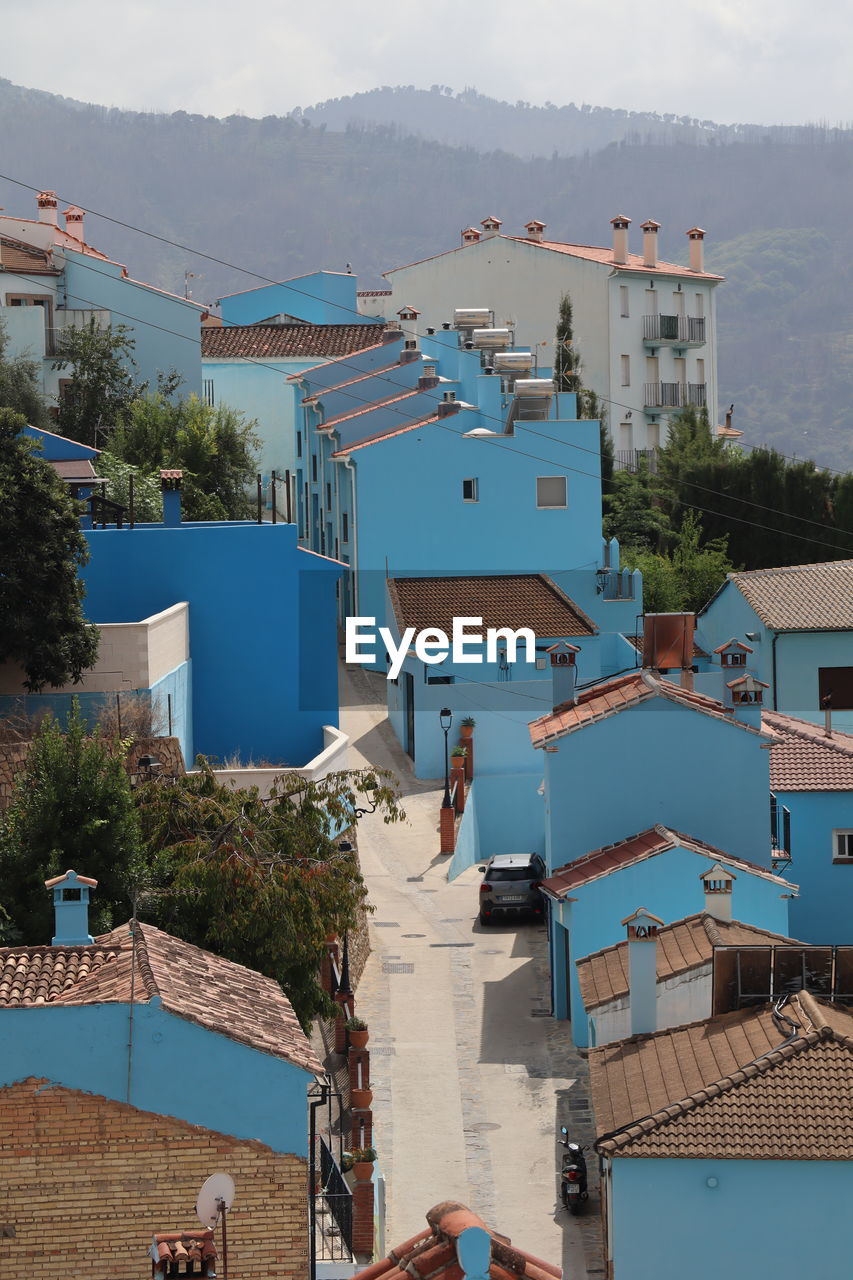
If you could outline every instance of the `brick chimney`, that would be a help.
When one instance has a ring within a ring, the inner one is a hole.
[[[700,876],[704,890],[705,900],[705,912],[719,920],[732,921],[732,887],[735,876],[720,864],[716,863]]]
[[[46,223],[54,226],[58,226],[57,199],[56,192],[52,191],[42,191],[37,194],[38,222]]]
[[[697,273],[704,273],[704,239],[706,232],[698,227],[693,227],[686,233],[689,239],[689,261],[691,270]]]
[[[640,226],[643,233],[643,264],[648,267],[656,267],[658,263],[658,234],[661,224],[652,219],[648,219]]]
[[[163,504],[163,524],[167,527],[178,527],[181,523],[181,486],[183,474],[181,470],[161,470],[160,475]]]
[[[481,238],[481,232],[477,229],[473,227],[469,227],[461,232],[462,245],[465,245],[477,243]]]
[[[658,931],[664,922],[641,907],[621,922],[627,929],[629,960],[629,995],[631,1026],[631,1035],[648,1034],[656,1030],[656,997],[657,977],[656,960]]]
[[[155,1234],[149,1252],[152,1263],[152,1277],[196,1276],[203,1277],[215,1277],[217,1253],[212,1229],[192,1229],[185,1232],[167,1232]]]
[[[65,874],[45,881],[45,888],[52,890],[55,916],[55,930],[51,946],[81,946],[92,945],[94,940],[89,931],[88,919],[90,890],[97,887],[97,880],[79,875],[74,871],[69,869]]]
[[[610,220],[613,230],[613,256],[614,262],[623,264],[627,262],[628,254],[628,229],[632,220],[622,214]]]
[[[552,702],[553,708],[572,706],[576,700],[576,689],[577,675],[576,658],[580,650],[577,646],[572,645],[565,641],[561,641],[545,650],[549,655],[552,674]]]
[[[546,224],[537,220],[532,220],[525,225],[526,237],[530,240],[538,243],[542,241],[543,233],[546,228]]]
[[[84,211],[78,207],[74,206],[70,206],[63,213],[66,225],[66,231],[69,235],[73,236],[82,241],[84,238]]]

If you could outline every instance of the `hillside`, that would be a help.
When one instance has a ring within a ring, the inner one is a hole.
[[[615,142],[586,156],[529,159],[401,135],[397,128],[349,128],[341,132],[289,116],[252,119],[130,113],[77,103],[0,81],[0,129],[4,138],[2,173],[34,188],[54,187],[62,197],[222,260],[220,264],[93,216],[87,219],[87,239],[129,266],[134,276],[182,292],[185,271],[195,271],[194,296],[200,301],[251,285],[255,276],[280,279],[320,267],[342,269],[351,262],[363,288],[381,284],[380,271],[458,244],[459,229],[494,211],[512,231],[534,216],[543,219],[555,239],[607,244],[610,216],[625,211],[638,223],[649,215],[662,222],[661,255],[676,259],[684,254],[684,229],[699,222],[708,229],[708,265],[729,277],[719,292],[721,400],[735,400],[737,421],[750,442],[767,441],[832,466],[853,466],[853,436],[847,428],[851,363],[851,234],[843,214],[853,198],[853,135],[836,131],[763,131],[761,142],[742,138],[664,143]],[[0,205],[25,214],[34,207],[32,191],[0,178]]]

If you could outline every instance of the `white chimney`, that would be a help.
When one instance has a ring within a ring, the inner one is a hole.
[[[697,226],[687,232],[689,240],[690,269],[697,273],[704,273],[704,241],[705,231]]]
[[[613,228],[613,256],[614,262],[623,264],[627,262],[628,252],[628,230],[631,220],[622,214],[610,220]]]
[[[751,674],[747,673],[726,683],[724,694],[724,705],[728,714],[732,714],[736,720],[760,730],[763,705],[763,693],[770,685],[757,679]]]
[[[543,237],[543,233],[547,225],[537,220],[531,220],[529,223],[525,224],[526,236],[529,240],[536,242],[541,242]]]
[[[464,245],[477,243],[481,238],[481,232],[474,227],[470,227],[463,230],[461,234],[462,244]]]
[[[646,267],[656,267],[658,262],[658,242],[657,235],[661,224],[652,219],[647,219],[641,226],[643,233],[643,262]]]
[[[732,921],[732,884],[736,877],[720,864],[716,863],[700,876],[703,886],[705,898],[705,912],[719,920]]]
[[[576,683],[577,677],[576,658],[581,649],[564,641],[561,641],[547,649],[550,659],[552,674],[552,702],[553,708],[572,706],[576,700]]]
[[[84,238],[83,230],[84,218],[84,211],[78,207],[74,206],[70,206],[63,213],[66,225],[66,231],[69,235],[73,236],[82,241]]]
[[[502,221],[494,216],[489,216],[480,223],[483,228],[483,238],[490,238],[499,234]]]
[[[46,223],[54,226],[58,226],[57,199],[56,192],[52,191],[42,191],[37,194],[38,218],[39,222]]]
[[[656,959],[658,930],[663,926],[663,922],[644,908],[640,908],[621,922],[627,929],[629,960],[629,996],[631,1023],[631,1035],[650,1034],[656,1030],[656,998],[657,976]]]

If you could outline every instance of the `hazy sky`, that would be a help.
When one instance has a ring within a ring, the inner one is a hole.
[[[380,85],[475,87],[484,94],[512,101],[579,103],[759,123],[853,120],[850,71],[853,18],[852,0],[738,0],[682,0],[653,4],[630,0],[486,0],[471,5],[458,0],[360,0],[130,0],[39,0],[36,18],[29,6],[1,0],[0,75],[16,83],[88,101],[135,109],[185,110],[223,116],[239,110],[249,115],[277,114]]]

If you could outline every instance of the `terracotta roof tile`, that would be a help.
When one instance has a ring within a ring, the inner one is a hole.
[[[728,580],[735,584],[764,623],[772,630],[781,631],[804,628],[818,630],[844,630],[853,628],[853,558],[812,564],[741,572],[728,575]]]
[[[796,887],[757,864],[726,853],[702,841],[659,824],[651,829],[591,852],[555,870],[542,884],[543,890],[553,898],[565,899],[574,889],[610,873],[677,847],[684,848],[735,869],[740,868],[784,886],[788,891]]]
[[[486,1232],[490,1238],[491,1259],[489,1269],[490,1280],[560,1280],[561,1269],[513,1246],[508,1238],[487,1227],[483,1220],[465,1206],[452,1200],[435,1205],[427,1214],[428,1229],[389,1251],[389,1256],[359,1272],[359,1280],[397,1280],[401,1277],[421,1278],[433,1277],[437,1280],[464,1280],[464,1273],[458,1259],[456,1245],[459,1238],[467,1229],[474,1227]]]
[[[730,714],[719,701],[659,677],[647,669],[642,669],[590,687],[583,692],[574,704],[566,704],[532,722],[529,727],[532,743],[537,747],[606,717],[613,713],[655,697],[661,697],[731,724],[738,729],[754,733],[759,731]]]
[[[375,401],[331,418],[325,419],[320,425],[324,429],[335,427],[339,424],[373,412],[399,403],[422,393],[416,388],[399,391],[394,394]]]
[[[770,786],[773,791],[853,791],[853,735],[833,730],[829,738],[821,726],[777,712],[763,711],[762,721],[776,736],[770,750]]]
[[[431,627],[441,628],[450,636],[454,617],[463,616],[483,617],[483,628],[509,627],[515,630],[529,626],[537,637],[590,636],[597,633],[595,623],[543,573],[454,577],[394,578],[388,581],[388,592],[399,628],[413,627],[418,631]]]
[[[134,952],[130,923],[100,937],[89,947],[60,947],[0,948],[0,1007],[15,1007],[47,1004],[78,1005],[129,1001],[132,978],[135,997],[141,1004],[157,995],[165,1009],[200,1026],[312,1072],[322,1069],[283,991],[274,980],[173,937],[146,923],[138,923]]]
[[[354,441],[334,452],[331,457],[345,457],[353,452],[374,444],[380,443],[439,421],[438,414],[432,414],[401,425],[391,426],[368,437]]]
[[[149,1253],[154,1264],[153,1274],[168,1276],[189,1274],[201,1276],[215,1275],[215,1264],[217,1256],[213,1230],[191,1229],[184,1232],[155,1233]]]
[[[375,325],[366,324],[360,326],[365,338],[369,339],[377,329],[381,335],[379,342],[371,342],[367,345],[359,346],[356,351],[352,351],[347,354],[356,354],[375,350],[384,345],[396,340],[397,335],[382,325]],[[318,364],[288,376],[288,381],[300,382],[317,369],[325,367],[328,361],[323,361]]]
[[[308,396],[303,398],[302,403],[306,404],[321,400],[329,393],[340,391],[362,382],[377,378],[382,378],[384,375],[403,368],[397,360],[393,363],[349,378],[345,381],[325,386]]]
[[[590,1079],[600,1151],[627,1157],[742,1159],[772,1159],[847,1160],[853,1158],[853,1010],[824,1005],[807,992],[800,992],[781,1010],[798,1032],[791,1040],[788,1025],[777,1026],[769,1006],[716,1016],[695,1024],[621,1041],[589,1052]]]
[[[736,921],[723,921],[704,911],[666,925],[659,930],[657,937],[656,969],[658,982],[705,965],[711,966],[715,946],[747,946],[762,943],[791,943],[795,940]],[[587,1011],[624,997],[629,994],[628,939],[575,961],[583,1003]]]
[[[203,328],[201,338],[202,358],[209,360],[250,358],[261,359],[292,358],[336,358],[349,355],[364,348],[374,335],[374,327],[369,322],[365,324],[332,324],[328,325],[296,324],[260,324]]]
[[[29,274],[43,274],[56,275],[60,274],[59,268],[54,265],[50,251],[36,247],[6,236],[0,236],[0,267],[11,272],[21,272]]]

